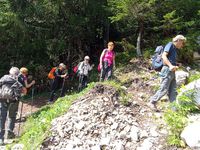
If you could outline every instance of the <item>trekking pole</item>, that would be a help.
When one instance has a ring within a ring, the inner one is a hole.
[[[20,132],[21,126],[22,116],[23,106],[23,102],[21,100],[21,104],[20,115],[19,121],[18,132],[18,138],[20,136]],[[23,98],[22,97],[22,99],[23,99]]]
[[[32,87],[31,100],[31,113],[32,115],[32,110],[34,99],[34,84]]]

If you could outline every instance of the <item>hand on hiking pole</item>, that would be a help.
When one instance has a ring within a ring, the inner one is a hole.
[[[67,73],[63,75],[61,75],[61,78],[65,78],[67,75]]]

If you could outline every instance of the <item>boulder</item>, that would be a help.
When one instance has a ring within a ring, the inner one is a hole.
[[[200,148],[200,135],[199,133],[200,121],[196,121],[196,122],[190,124],[186,127],[184,129],[181,134],[181,137],[191,149],[195,149],[199,150]]]
[[[189,84],[182,88],[181,89],[177,97],[178,102],[179,101],[182,95],[185,94],[189,97],[193,98],[193,99],[199,107],[200,105],[200,79],[196,80],[190,83]]]
[[[180,70],[176,71],[175,75],[176,73],[176,78],[177,86],[185,85],[189,76],[189,73],[182,70]]]

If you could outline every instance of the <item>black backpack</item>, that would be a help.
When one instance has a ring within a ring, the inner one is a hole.
[[[161,71],[161,70],[163,66],[162,55],[164,51],[164,47],[162,46],[157,46],[155,51],[154,54],[151,59],[152,61],[152,68],[157,71]]]
[[[19,100],[19,99],[21,96],[22,86],[23,88],[22,84],[12,77],[13,76],[8,75],[4,75],[0,80],[0,101],[6,100],[13,101]]]

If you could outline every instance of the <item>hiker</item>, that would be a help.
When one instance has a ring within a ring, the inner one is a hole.
[[[162,68],[160,73],[159,73],[162,79],[161,82],[159,90],[150,98],[150,102],[149,105],[153,110],[158,111],[157,107],[156,106],[157,102],[166,94],[168,94],[168,95],[170,102],[172,102],[176,100],[177,93],[176,90],[176,85],[175,72],[178,68],[176,60],[177,54],[177,50],[183,48],[185,44],[186,40],[186,38],[182,35],[177,35],[177,36],[173,38],[172,42],[170,42],[165,46],[164,51],[162,55],[163,64],[164,64]]]
[[[64,63],[60,63],[58,67],[56,68],[54,74],[53,72],[54,77],[55,78],[51,80],[53,80],[52,83],[51,88],[51,92],[50,97],[48,101],[49,104],[53,103],[53,101],[55,94],[56,90],[58,90],[61,85],[65,80],[63,80],[67,75],[66,70],[65,72],[66,66]],[[62,89],[61,93],[61,97],[64,96],[64,90]]]
[[[87,87],[88,77],[89,70],[90,72],[94,66],[95,65],[90,66],[89,62],[90,58],[89,56],[85,56],[84,58],[84,62],[83,60],[78,67],[79,80],[79,84],[78,89],[80,92],[83,88]]]
[[[12,67],[9,72],[9,75],[4,75],[0,80],[1,89],[0,96],[1,94],[0,105],[0,145],[3,145],[4,143],[5,125],[6,119],[8,114],[8,130],[7,137],[8,139],[12,139],[15,138],[15,135],[13,131],[15,124],[17,112],[18,111],[19,99],[21,96],[21,94],[26,94],[27,90],[24,88],[20,82],[18,82],[18,76],[20,72],[18,68],[16,67]],[[12,92],[11,91],[9,95],[8,89],[15,92],[14,97]]]
[[[108,44],[108,48],[104,49],[100,57],[100,65],[99,63],[101,72],[100,77],[100,81],[110,80],[112,76],[113,68],[115,68],[115,54],[113,50],[114,48],[114,44],[113,42],[109,42]]]
[[[33,80],[29,85],[28,83],[27,79],[28,80],[27,76],[28,74],[28,69],[24,67],[23,66],[20,70],[20,74],[18,78],[18,81],[27,89],[34,85],[35,84],[35,80]]]

